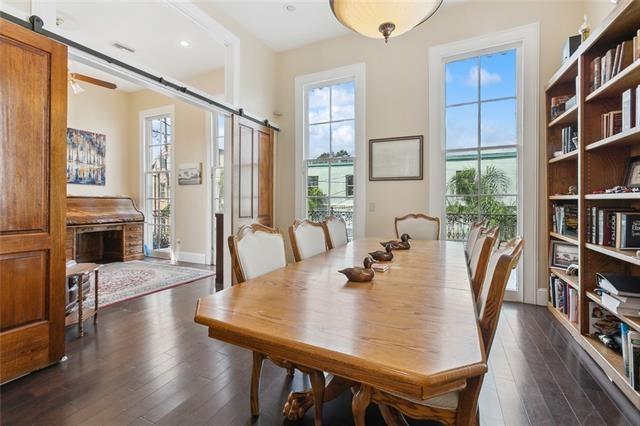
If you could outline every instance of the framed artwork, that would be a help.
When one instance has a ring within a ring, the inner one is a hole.
[[[551,241],[550,260],[550,266],[553,267],[565,269],[572,264],[578,264],[579,254],[578,247],[577,245],[560,241]]]
[[[627,166],[624,185],[629,188],[640,188],[640,156],[631,157],[628,161]]]
[[[105,161],[106,153],[106,135],[78,129],[67,128],[67,183],[72,184],[95,185],[105,186],[106,181],[106,165]]]
[[[423,180],[423,135],[412,136],[377,139],[373,139],[369,141],[369,181],[419,180]]]
[[[178,185],[198,185],[202,183],[202,163],[188,163],[184,164],[180,164],[178,171]]]

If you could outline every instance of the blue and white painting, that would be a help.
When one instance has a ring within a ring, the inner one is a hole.
[[[72,184],[95,185],[104,186],[106,174],[105,169],[106,135],[88,131],[69,128],[67,130],[67,183]]]

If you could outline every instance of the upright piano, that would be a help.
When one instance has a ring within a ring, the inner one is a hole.
[[[144,258],[144,214],[138,210],[130,197],[118,196],[91,197],[83,196],[67,196],[66,231],[66,259],[78,262],[86,262],[103,263],[115,261],[127,261]]]

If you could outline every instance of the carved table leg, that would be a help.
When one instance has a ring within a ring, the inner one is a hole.
[[[259,401],[260,379],[261,371],[263,363],[265,356],[257,352],[253,352],[253,357],[250,394],[251,412],[252,416],[259,416]]]
[[[359,385],[358,389],[352,400],[352,410],[354,421],[355,426],[365,426],[365,418],[366,410],[370,403],[371,399],[371,387],[366,385]]]
[[[384,420],[387,425],[392,426],[409,426],[403,415],[398,410],[387,405],[379,404],[378,403],[378,407]]]
[[[314,404],[314,399],[312,390],[305,390],[303,391],[290,393],[283,409],[283,414],[289,421],[296,421],[302,418],[305,414]],[[349,389],[355,383],[329,374],[326,380],[326,384],[324,392],[323,402],[327,402],[336,398]]]
[[[324,399],[325,387],[325,380],[324,373],[321,371],[315,370],[311,372],[310,376],[312,388],[314,404],[315,406],[315,426],[322,426],[322,412]]]

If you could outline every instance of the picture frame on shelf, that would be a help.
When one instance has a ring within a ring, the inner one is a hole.
[[[640,156],[636,156],[629,158],[626,169],[624,186],[628,188],[640,188]]]
[[[577,245],[560,241],[551,241],[550,258],[549,263],[551,267],[565,269],[571,265],[579,263],[579,249]]]

